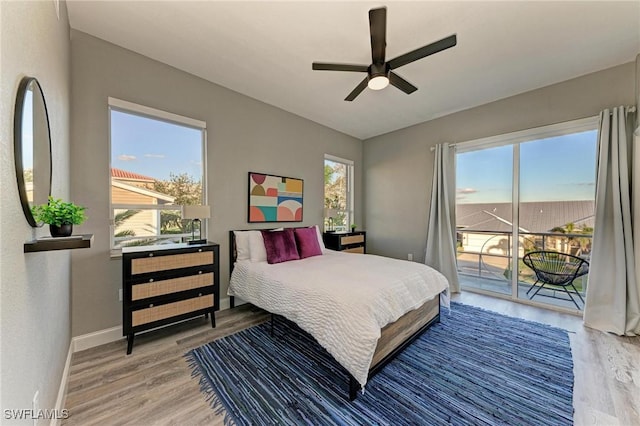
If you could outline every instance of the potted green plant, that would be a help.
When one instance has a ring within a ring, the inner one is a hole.
[[[354,223],[353,222],[350,226],[352,232],[356,232],[355,231],[357,227],[358,226]]]
[[[43,222],[49,225],[50,232],[53,237],[62,237],[71,236],[73,229],[73,224],[77,225],[83,223],[86,219],[85,211],[86,207],[80,206],[70,202],[65,202],[60,199],[56,199],[50,196],[47,204],[36,205],[32,207],[32,213],[36,222]]]

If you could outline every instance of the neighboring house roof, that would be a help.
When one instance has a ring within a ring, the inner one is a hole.
[[[530,202],[520,203],[519,213],[520,217],[519,225],[522,232],[542,233],[548,232],[555,227],[561,227],[569,223],[573,223],[578,228],[594,226],[594,211],[595,205],[594,201],[549,201],[545,202]],[[456,226],[465,230],[511,232],[512,214],[512,203],[479,203],[477,204],[457,204],[456,209]]]
[[[132,180],[150,182],[155,182],[155,178],[136,173],[127,171],[121,169],[115,168],[111,168],[111,176],[117,179]]]
[[[112,180],[112,186],[144,195],[156,198],[161,201],[165,202],[161,204],[169,204],[174,203],[175,197],[155,191],[140,187],[116,180]]]

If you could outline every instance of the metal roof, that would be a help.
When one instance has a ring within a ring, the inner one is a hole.
[[[555,227],[561,227],[572,222],[576,228],[593,227],[594,223],[595,201],[548,201],[520,203],[519,214],[520,218],[519,225],[522,232],[530,232],[535,233],[548,232]],[[512,228],[512,203],[479,203],[477,204],[456,204],[456,226],[467,230],[511,232]]]

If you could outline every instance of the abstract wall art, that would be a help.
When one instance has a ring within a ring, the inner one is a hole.
[[[249,184],[248,193],[248,223],[269,222],[301,222],[303,217],[303,180],[299,179],[253,172],[248,172],[248,179]]]

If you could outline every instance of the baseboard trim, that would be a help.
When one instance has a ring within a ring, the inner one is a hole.
[[[235,297],[234,306],[235,307],[236,307],[249,303],[244,300],[238,297]],[[221,300],[221,309],[229,309],[231,308],[230,303],[230,298],[227,298],[223,300],[227,303],[226,304],[225,306]]]
[[[77,352],[119,340],[124,338],[122,334],[122,326],[117,326],[111,328],[97,331],[72,338],[73,352]]]
[[[230,298],[228,297],[226,298],[221,298],[219,302],[220,306],[220,310],[225,310],[230,309]]]
[[[81,351],[123,339],[124,339],[122,332],[122,325],[74,337],[71,342],[71,348],[73,349],[73,353]],[[228,297],[220,300],[220,310],[225,310],[230,309],[230,300]]]
[[[74,352],[74,343],[71,339],[69,346],[68,352],[63,371],[59,388],[58,394],[56,399],[55,408],[55,413],[62,413],[65,404],[69,373],[71,364],[72,356]],[[49,426],[58,426],[61,419],[55,417],[59,416],[53,416]]]

